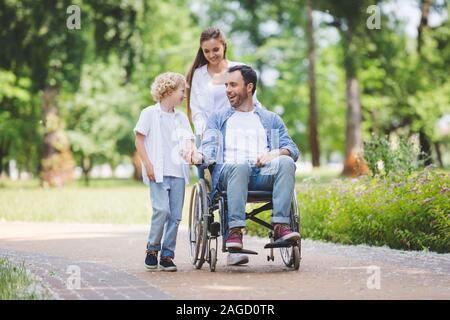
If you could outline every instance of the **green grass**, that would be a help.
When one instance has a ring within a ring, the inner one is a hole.
[[[15,182],[4,180],[0,188],[0,220],[9,221],[54,222],[101,223],[142,224],[149,223],[151,215],[151,208],[149,192],[148,188],[140,182],[120,179],[100,179],[92,180],[90,186],[86,187],[82,181],[78,181],[62,188],[40,188],[38,180],[31,180]],[[187,221],[188,211],[188,201],[190,194],[190,188],[186,188],[186,198],[183,215],[183,222]]]
[[[35,289],[34,282],[27,273],[23,265],[18,266],[14,265],[8,260],[4,258],[0,258],[0,300],[32,300],[45,299],[45,295],[40,293]]]
[[[307,172],[303,172],[299,171],[296,176],[296,183],[297,185],[305,183],[321,184],[325,184],[330,182],[336,179],[342,179],[340,176],[341,172],[340,170],[336,170],[320,168],[315,168],[311,171]]]

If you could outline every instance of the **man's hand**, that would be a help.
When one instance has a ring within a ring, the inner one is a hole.
[[[282,155],[285,155],[290,156],[290,151],[286,149],[275,149],[267,153],[265,153],[257,157],[256,166],[258,167],[262,167],[274,159]]]
[[[274,159],[280,156],[280,150],[276,149],[266,153],[259,155],[256,161],[256,166],[258,167],[262,167]]]
[[[146,167],[146,169],[147,175],[150,180],[154,182],[155,181],[155,177],[153,165],[152,164],[148,164]]]

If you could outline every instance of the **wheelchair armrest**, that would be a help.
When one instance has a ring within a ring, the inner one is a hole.
[[[210,162],[206,164],[206,163],[196,164],[194,165],[200,170],[208,169],[212,171],[213,169],[216,164],[217,163],[213,160],[210,161]],[[206,165],[206,168],[205,166]]]

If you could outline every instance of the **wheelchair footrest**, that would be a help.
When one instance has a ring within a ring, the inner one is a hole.
[[[255,255],[259,254],[257,252],[245,249],[241,249],[231,248],[226,250],[230,253],[250,254]]]
[[[284,241],[277,241],[270,243],[269,243],[264,246],[265,249],[278,248],[290,247],[296,245],[296,241],[286,240]]]

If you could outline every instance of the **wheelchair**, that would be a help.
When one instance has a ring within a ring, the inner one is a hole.
[[[218,243],[218,238],[222,235],[222,243],[221,248],[222,252],[249,254],[258,254],[257,252],[244,249],[226,249],[226,241],[228,234],[228,225],[227,221],[228,215],[227,196],[225,191],[210,192],[209,183],[205,178],[204,169],[199,169],[199,181],[193,186],[190,197],[188,233],[189,239],[189,253],[191,262],[197,269],[201,269],[206,261],[209,265],[210,272],[216,271]],[[256,215],[262,212],[273,208],[271,191],[249,191],[248,196],[247,203],[256,203],[263,204],[259,207],[254,209],[250,212],[246,213],[246,219],[251,220],[258,224],[263,226],[268,229],[269,242],[263,248],[271,251],[267,257],[267,261],[274,261],[274,249],[279,249],[282,260],[287,267],[294,270],[299,270],[301,257],[301,238],[297,241],[274,241],[274,233],[273,226],[269,223],[258,218]],[[301,234],[300,214],[296,194],[294,191],[290,208],[290,229]],[[213,164],[206,169],[212,172]],[[215,214],[219,215],[218,221],[215,221]]]

